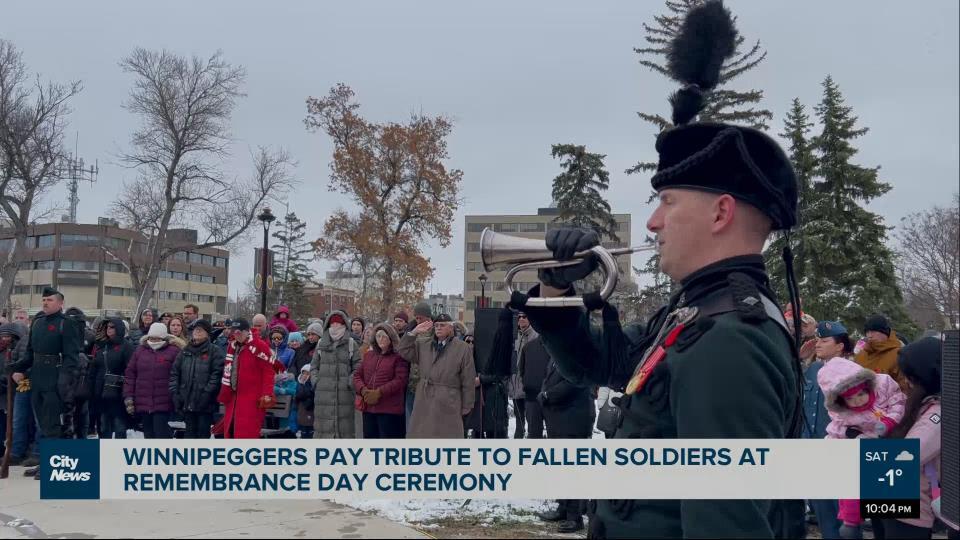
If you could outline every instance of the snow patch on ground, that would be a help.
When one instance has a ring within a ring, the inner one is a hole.
[[[464,499],[420,499],[412,500],[358,499],[342,502],[347,506],[363,511],[374,513],[389,520],[405,524],[416,524],[423,529],[438,528],[436,522],[452,518],[476,521],[482,526],[505,522],[512,523],[538,522],[537,514],[554,509],[556,502],[547,500],[507,499],[496,499],[472,500],[464,506]],[[516,425],[511,402],[509,409],[509,420],[508,435],[512,437]],[[606,394],[596,401],[598,411],[605,404]],[[603,433],[595,429],[593,439],[605,439]]]
[[[374,513],[389,520],[405,524],[428,524],[449,518],[478,520],[481,524],[489,524],[507,522],[532,522],[537,520],[536,514],[551,509],[549,501],[538,500],[508,499],[472,500],[464,507],[464,500],[444,499],[396,500],[373,499],[343,501],[344,505],[363,511]]]

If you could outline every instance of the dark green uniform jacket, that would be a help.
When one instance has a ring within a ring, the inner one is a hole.
[[[83,331],[79,324],[65,317],[62,311],[50,315],[38,314],[32,323],[24,356],[14,368],[15,372],[28,372],[31,380],[33,406],[44,437],[55,438],[70,436],[64,430],[69,429],[70,421],[63,417],[70,413],[73,401],[72,394],[78,366],[78,358],[83,342]]]
[[[621,328],[613,308],[605,308],[603,329],[592,328],[585,310],[577,308],[528,308],[524,309],[564,376],[576,385],[596,384],[622,390],[627,387],[645,351],[654,343],[669,314],[678,308],[697,306],[702,313],[679,334],[679,338],[636,393],[624,395],[620,405],[624,415],[616,438],[673,438],[696,439],[725,438],[788,438],[799,434],[799,368],[787,332],[765,310],[759,294],[766,294],[770,305],[774,306],[761,256],[745,256],[725,260],[699,270],[684,281],[667,306],[657,312],[645,328],[638,325]],[[803,536],[802,502],[758,500],[603,500],[591,502],[590,537],[629,538],[666,537],[722,538],[787,537]]]

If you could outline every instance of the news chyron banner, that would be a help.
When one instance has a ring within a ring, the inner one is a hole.
[[[127,440],[41,440],[41,499],[261,499],[265,498],[380,499],[446,498],[621,499],[860,499],[865,516],[904,517],[918,515],[920,481],[919,440],[584,440],[398,440]]]

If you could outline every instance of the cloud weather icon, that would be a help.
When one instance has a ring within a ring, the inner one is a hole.
[[[912,461],[914,460],[914,456],[908,451],[905,450],[896,456],[895,461]]]

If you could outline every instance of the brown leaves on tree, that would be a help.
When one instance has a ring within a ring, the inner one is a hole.
[[[414,114],[405,122],[375,123],[360,117],[352,88],[338,83],[324,98],[307,98],[308,115],[304,122],[309,130],[325,132],[334,143],[334,155],[331,164],[330,189],[349,196],[359,209],[354,215],[342,210],[332,215],[326,223],[324,236],[314,244],[321,258],[336,261],[341,268],[361,275],[361,304],[365,314],[386,317],[396,306],[419,300],[433,271],[422,253],[422,248],[429,241],[438,241],[443,248],[450,244],[453,215],[460,202],[459,194],[463,171],[447,168],[444,162],[449,158],[446,139],[452,129],[452,122],[446,117]]]

